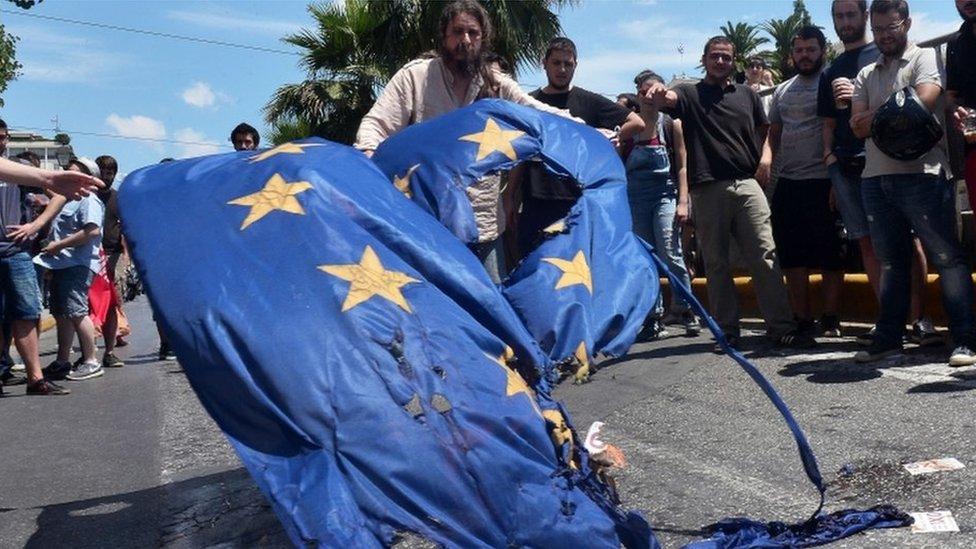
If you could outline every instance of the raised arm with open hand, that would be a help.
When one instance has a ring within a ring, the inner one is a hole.
[[[70,171],[48,171],[0,158],[0,180],[20,185],[46,188],[71,200],[76,200],[83,197],[104,187],[104,183],[98,179],[78,172]]]

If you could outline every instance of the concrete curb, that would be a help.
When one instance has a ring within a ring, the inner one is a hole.
[[[839,314],[842,321],[855,321],[871,323],[875,321],[878,310],[876,298],[865,274],[845,274]],[[924,309],[925,315],[932,319],[936,324],[945,325],[947,321],[942,304],[938,275],[929,274],[926,286]],[[739,295],[739,301],[742,317],[762,318],[752,286],[751,277],[735,277],[734,281]],[[812,305],[814,313],[818,316],[822,310],[821,274],[810,276]],[[706,279],[702,277],[692,280],[693,293],[708,308]],[[667,280],[662,279],[662,288],[668,288]]]

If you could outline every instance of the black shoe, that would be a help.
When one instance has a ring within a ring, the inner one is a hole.
[[[27,383],[27,378],[24,376],[17,375],[9,371],[7,371],[0,375],[0,384],[7,386],[11,386],[20,385]]]
[[[652,320],[646,324],[637,335],[636,340],[638,342],[647,342],[659,339],[669,335],[663,323],[659,320]]]
[[[70,390],[64,388],[57,384],[45,379],[42,379],[34,383],[28,383],[26,391],[26,395],[53,396],[65,395],[70,394]]]
[[[836,315],[825,315],[820,318],[819,325],[820,334],[825,337],[840,337],[842,336],[840,320]]]
[[[702,332],[702,325],[692,311],[686,311],[682,316],[682,324],[685,329],[685,333],[686,337],[697,337]]]
[[[726,335],[725,338],[729,346],[737,350],[739,346],[740,341],[740,337],[735,335]],[[717,340],[713,348],[713,353],[718,354],[725,354],[725,351],[720,344]]]
[[[874,326],[867,332],[863,333],[856,336],[856,342],[860,345],[869,346],[873,343],[876,332],[876,327]]]
[[[796,321],[796,327],[795,331],[800,334],[812,336],[816,334],[817,327],[815,321],[812,319],[801,319],[797,318]]]
[[[901,343],[887,344],[875,340],[872,344],[865,349],[857,352],[854,357],[854,360],[859,363],[865,363],[874,362],[899,353],[903,350]]]
[[[62,363],[57,361],[53,362],[42,370],[45,379],[52,381],[57,381],[64,380],[73,368],[72,364],[67,362]]]
[[[158,361],[172,361],[177,359],[175,355],[170,348],[168,344],[161,344],[159,349],[158,356]]]
[[[931,321],[925,318],[922,318],[913,323],[911,333],[910,331],[909,340],[922,347],[930,347],[941,346],[945,344],[945,340],[936,330]]]
[[[106,353],[103,357],[102,364],[103,368],[120,368],[125,366],[124,362],[120,359],[113,353]]]
[[[773,346],[779,348],[784,348],[805,349],[813,347],[817,345],[816,341],[811,335],[801,332],[795,328],[793,331],[773,339]]]

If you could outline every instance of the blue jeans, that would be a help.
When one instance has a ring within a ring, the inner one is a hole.
[[[857,240],[870,234],[869,224],[866,217],[861,190],[861,179],[844,173],[838,161],[828,167],[828,172],[832,185],[838,209],[849,240]]]
[[[670,177],[666,153],[661,146],[659,152],[653,148],[636,148],[628,160],[628,183],[627,192],[633,220],[633,230],[636,235],[652,245],[671,271],[690,288],[691,281],[683,259],[680,227],[676,222],[676,188]],[[689,310],[689,305],[672,290],[671,295],[671,313],[680,314]],[[658,318],[664,315],[663,299],[659,293],[652,316]],[[651,170],[647,168],[656,164],[657,169]]]
[[[40,318],[41,314],[40,292],[38,287],[35,269],[31,257],[25,252],[19,252],[8,257],[0,258],[0,283],[2,287],[3,320],[36,320]]]
[[[949,320],[950,333],[956,345],[971,345],[974,320],[972,307],[973,285],[965,254],[956,236],[954,186],[943,177],[923,174],[881,176],[863,179],[861,188],[872,241],[881,266],[880,310],[875,339],[885,345],[901,345],[910,303],[911,264],[913,252],[912,231],[919,237],[931,264],[937,269],[942,291],[943,305]]]

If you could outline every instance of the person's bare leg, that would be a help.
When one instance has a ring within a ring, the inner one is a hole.
[[[81,347],[83,362],[96,362],[95,328],[93,323],[88,315],[83,316],[72,318],[71,321],[78,334]]]
[[[858,239],[858,242],[866,275],[877,299],[880,299],[880,263],[874,251],[870,236],[865,236]]]
[[[57,341],[58,341],[57,362],[70,363],[70,359],[75,332],[74,324],[71,319],[63,317],[56,317]]]
[[[112,306],[109,310],[102,326],[102,335],[104,342],[104,353],[108,354],[113,352],[116,345],[116,340],[118,329],[118,316],[116,307]]]
[[[911,299],[909,323],[913,323],[918,320],[923,318],[925,313],[925,291],[928,271],[927,268],[927,262],[923,248],[919,239],[916,236],[913,240],[913,255],[911,279]]]
[[[812,315],[809,296],[809,270],[805,268],[791,268],[783,270],[787,283],[787,288],[791,307],[795,316],[801,320],[808,320],[812,319]]]
[[[11,322],[11,328],[14,344],[25,366],[28,382],[32,384],[42,379],[43,375],[40,362],[37,323],[35,320],[15,320]]]

